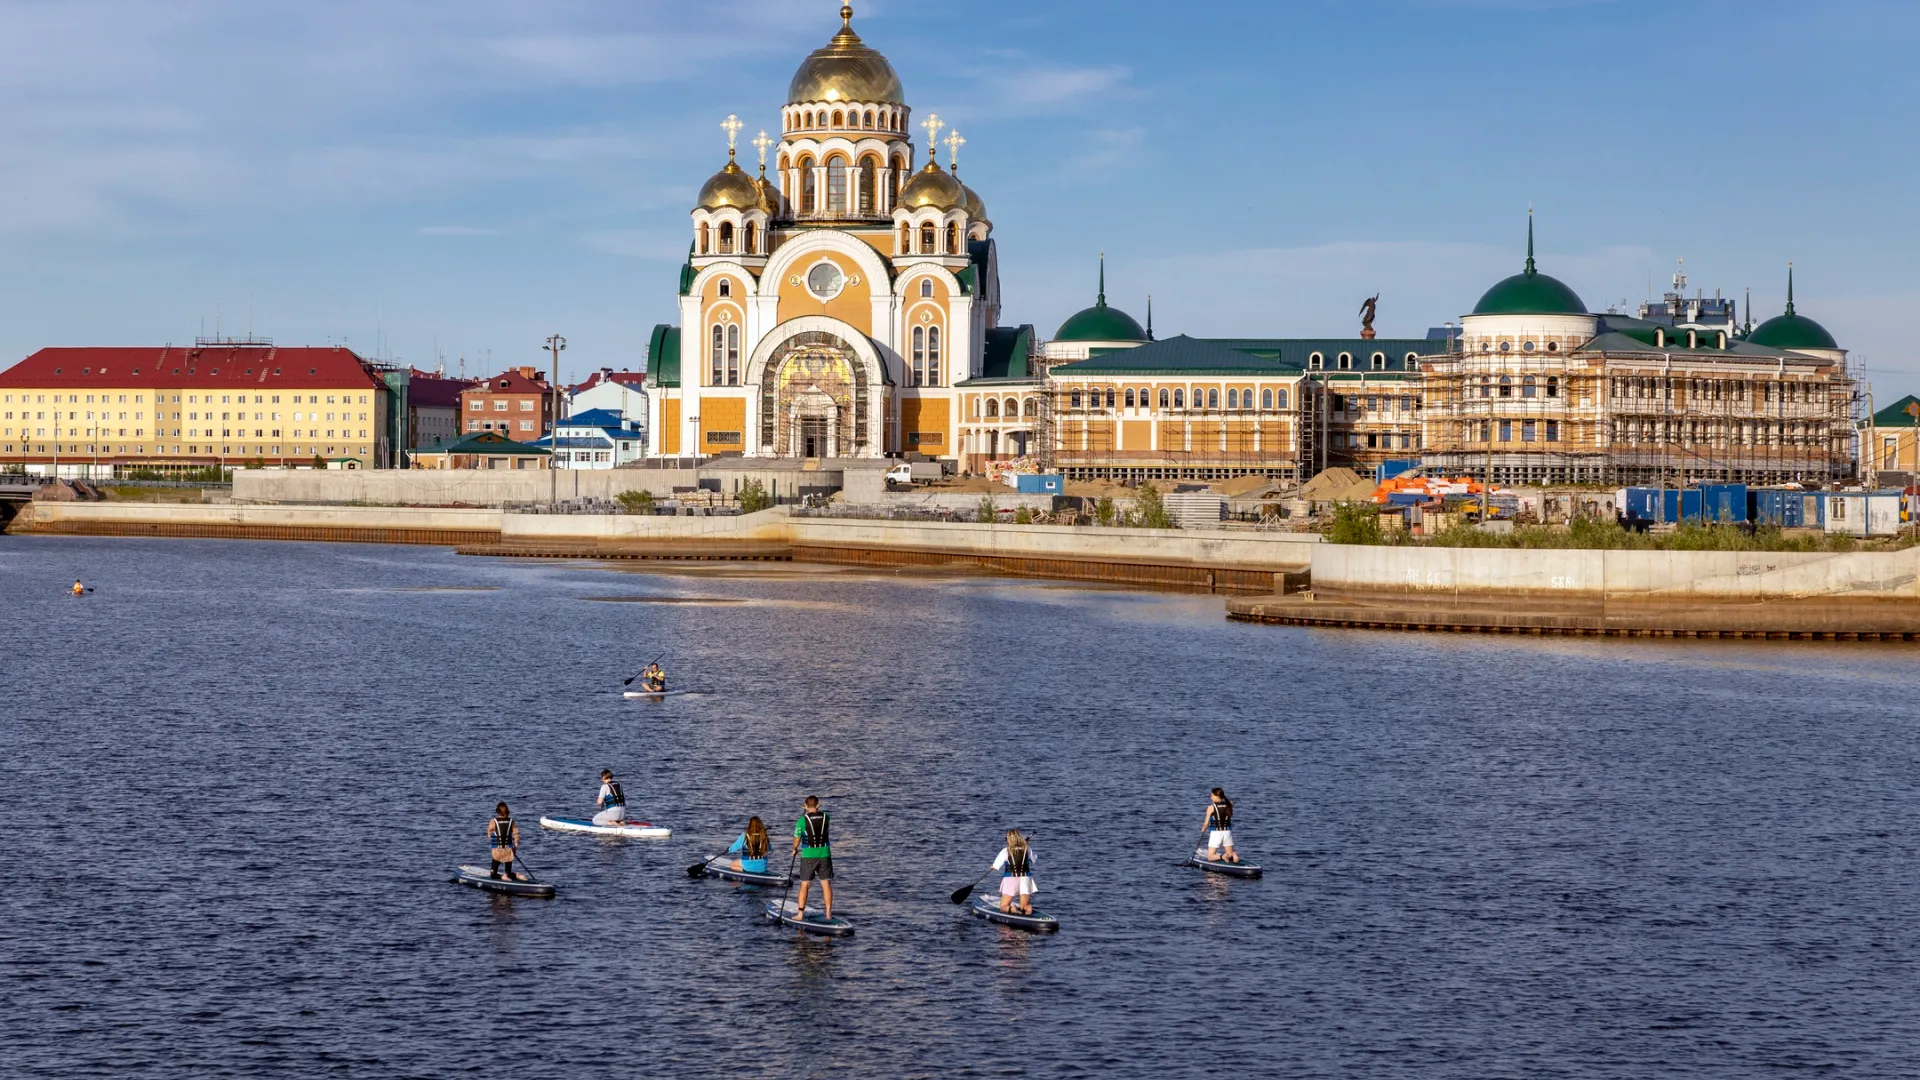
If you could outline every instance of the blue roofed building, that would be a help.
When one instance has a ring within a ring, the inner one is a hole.
[[[552,452],[552,467],[558,469],[613,469],[637,460],[645,454],[645,436],[636,423],[609,409],[597,409],[578,413],[561,421],[550,438],[544,438],[529,444]]]

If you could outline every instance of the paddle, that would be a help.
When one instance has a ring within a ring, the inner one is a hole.
[[[785,906],[791,891],[794,876],[793,872],[799,855],[799,848],[797,844],[793,851],[787,876],[787,883],[782,895],[781,903],[777,909],[776,922],[780,916],[784,916]]]
[[[968,897],[978,885],[994,872],[991,866],[986,872],[967,886],[953,892],[950,896],[951,903],[958,905],[965,903]]]
[[[702,862],[688,867],[686,872],[690,878],[698,878],[704,875],[705,870],[714,862],[724,857],[725,853],[721,853],[707,859]]]
[[[622,686],[629,685],[646,672],[644,667],[642,672],[623,680]],[[650,668],[666,655],[664,652],[651,661],[645,666]]]
[[[537,872],[521,857],[516,847],[512,849],[514,857],[528,873],[528,882],[534,884],[538,884]]]

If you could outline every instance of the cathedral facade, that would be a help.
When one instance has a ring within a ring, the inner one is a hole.
[[[1031,328],[1001,328],[997,257],[984,203],[957,175],[960,138],[931,114],[917,123],[892,65],[853,31],[851,7],[842,7],[840,32],[807,57],[791,80],[777,142],[763,132],[748,144],[760,153],[757,175],[737,164],[740,121],[727,118],[728,160],[703,186],[690,220],[691,247],[680,281],[679,324],[656,326],[648,349],[654,455],[858,459],[913,453],[953,458],[958,427],[955,389],[1003,352],[1031,346]],[[927,136],[924,163],[913,139],[916,131]]]

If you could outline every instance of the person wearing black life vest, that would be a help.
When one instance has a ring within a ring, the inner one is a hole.
[[[804,800],[804,812],[796,821],[793,832],[793,852],[798,856],[796,918],[804,919],[810,883],[816,878],[820,881],[824,903],[825,917],[830,920],[832,916],[833,890],[832,885],[833,872],[829,833],[831,816],[821,809],[818,798],[810,795]]]
[[[1031,874],[1035,860],[1028,839],[1017,830],[1010,829],[1005,833],[1006,845],[993,862],[992,868],[1004,872],[1000,887],[999,906],[1002,912],[1011,912],[1014,902],[1018,901],[1022,914],[1032,915],[1032,896],[1037,890]]]
[[[603,769],[600,774],[601,784],[597,801],[598,811],[592,819],[593,824],[602,826],[620,824],[626,820],[626,800],[621,785],[614,778],[610,770]]]
[[[1236,864],[1241,861],[1235,850],[1231,829],[1233,806],[1221,787],[1214,787],[1211,792],[1203,828],[1208,833],[1207,854],[1208,861],[1225,861]]]
[[[524,874],[516,875],[512,866],[517,856],[517,847],[520,839],[516,823],[512,819],[507,803],[501,802],[496,805],[495,816],[488,822],[487,833],[490,844],[490,878],[501,879],[503,869],[508,879],[527,880]]]

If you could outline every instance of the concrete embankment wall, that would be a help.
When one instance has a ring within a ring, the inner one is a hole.
[[[230,538],[453,545],[496,541],[500,535],[502,513],[493,510],[380,507],[315,507],[130,503],[39,503],[27,505],[8,531],[46,534]]]
[[[676,488],[695,487],[701,479],[719,483],[719,489],[730,493],[749,479],[759,479],[764,489],[786,498],[808,488],[841,489],[845,475],[839,470],[758,469],[733,467],[705,467],[684,469],[548,470],[434,470],[290,471],[244,470],[234,472],[232,497],[235,502],[271,504],[349,504],[383,506],[464,506],[497,507],[511,503],[545,503],[556,494],[563,500],[590,498],[610,501],[626,491],[646,491],[658,498],[671,498]]]

